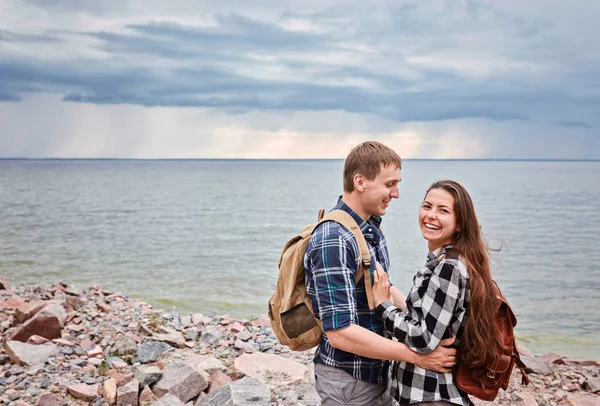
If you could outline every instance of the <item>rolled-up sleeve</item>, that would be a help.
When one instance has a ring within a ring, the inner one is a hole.
[[[316,302],[317,313],[319,318],[322,322],[324,331],[341,329],[358,323],[355,277],[358,267],[356,260],[357,255],[351,244],[340,235],[338,226],[334,222],[327,232],[315,234],[309,248],[308,259],[311,272],[306,276],[312,278],[311,284],[314,288],[314,294],[313,303]]]
[[[466,287],[466,281],[457,267],[450,262],[442,262],[430,276],[429,278],[425,278],[421,286],[414,287],[415,291],[410,293],[407,311],[403,312],[391,303],[386,301],[379,305],[376,310],[378,316],[383,320],[385,328],[389,333],[415,351],[422,353],[429,353],[437,348],[452,323],[461,322],[465,312],[458,312],[459,320],[455,320],[455,308],[464,308],[464,291]]]

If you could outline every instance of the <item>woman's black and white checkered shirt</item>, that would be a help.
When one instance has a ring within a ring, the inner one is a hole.
[[[447,245],[429,254],[425,265],[418,271],[413,280],[413,285],[407,296],[405,312],[386,301],[378,306],[377,315],[383,320],[386,330],[393,336],[416,352],[429,353],[439,346],[441,340],[453,336],[457,338],[455,344],[459,342],[464,329],[469,300],[468,275],[465,263],[451,252],[453,246]],[[391,394],[401,405],[419,402],[436,401],[445,401],[459,405],[472,405],[467,394],[455,387],[453,373],[439,373],[423,369],[413,364],[402,362],[394,362],[391,372]]]

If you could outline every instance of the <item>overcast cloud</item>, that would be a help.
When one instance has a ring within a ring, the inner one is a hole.
[[[278,158],[343,157],[354,144],[366,139],[378,139],[393,146],[406,158],[535,158],[600,159],[600,53],[599,2],[592,0],[570,2],[526,0],[516,1],[321,1],[283,2],[209,1],[107,0],[102,1],[0,0],[0,156],[41,157],[199,157]]]

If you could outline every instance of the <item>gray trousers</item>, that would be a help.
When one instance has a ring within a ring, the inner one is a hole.
[[[315,372],[316,388],[317,392],[321,398],[321,406],[338,406],[342,405],[363,406],[367,405],[372,406],[392,406],[397,404],[388,394],[385,385],[361,381],[356,379],[345,371],[318,363],[315,363]]]

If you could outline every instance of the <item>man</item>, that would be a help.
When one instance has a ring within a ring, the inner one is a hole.
[[[357,243],[351,232],[336,222],[325,222],[315,229],[308,246],[304,260],[307,288],[315,313],[321,320],[325,334],[314,358],[316,385],[323,406],[338,405],[392,405],[393,401],[385,394],[388,365],[387,360],[407,361],[427,369],[448,372],[454,363],[455,351],[441,346],[429,355],[416,354],[403,344],[384,337],[383,325],[369,308],[363,279],[355,284],[355,273],[359,271],[359,251]],[[389,257],[386,241],[380,230],[381,219],[392,199],[399,198],[398,184],[401,180],[401,159],[396,152],[379,142],[370,141],[355,147],[345,161],[343,180],[345,191],[334,208],[346,211],[355,219],[367,241],[371,255],[371,272],[375,269],[377,261],[387,273],[389,266]],[[401,308],[405,307],[405,298],[396,288],[391,287],[391,300]],[[453,338],[441,344],[451,345]]]

